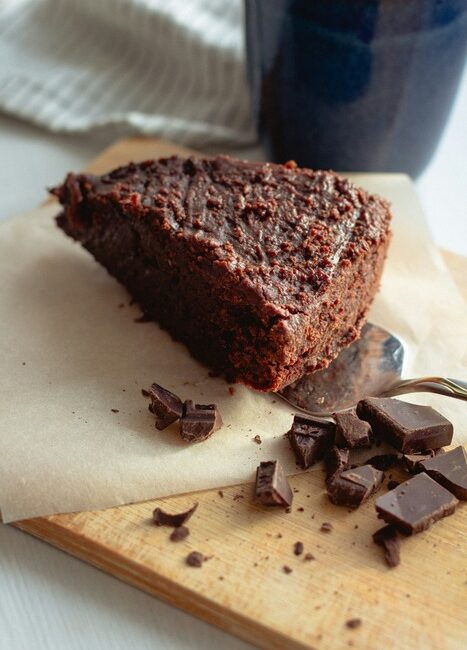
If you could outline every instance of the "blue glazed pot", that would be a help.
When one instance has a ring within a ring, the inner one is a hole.
[[[246,0],[246,23],[248,66],[254,113],[261,140],[269,157],[278,162],[293,159],[303,166],[351,171],[402,171],[417,177],[428,163],[438,143],[455,95],[467,55],[467,0]]]

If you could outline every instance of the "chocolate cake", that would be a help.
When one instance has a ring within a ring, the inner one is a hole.
[[[278,390],[306,373],[326,367],[339,351],[358,337],[380,280],[389,238],[390,211],[385,201],[369,194],[333,172],[298,169],[293,162],[282,165],[234,160],[224,155],[211,159],[173,157],[125,166],[103,176],[69,174],[62,186],[52,190],[64,207],[56,222],[68,235],[78,241],[126,287],[148,317],[155,320],[176,339],[184,342],[195,357],[233,381],[240,381],[262,391]]]

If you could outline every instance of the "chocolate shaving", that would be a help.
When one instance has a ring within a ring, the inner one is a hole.
[[[387,564],[391,568],[400,564],[400,536],[396,526],[390,524],[385,526],[377,531],[373,535],[373,539],[375,543],[383,547],[384,551],[384,557]]]
[[[154,523],[158,526],[163,526],[161,525],[170,526],[176,528],[183,526],[191,517],[194,513],[198,507],[198,503],[195,503],[190,509],[184,512],[175,514],[167,513],[157,506],[153,512],[153,519]]]

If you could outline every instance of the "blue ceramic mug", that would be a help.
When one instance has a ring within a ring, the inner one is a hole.
[[[467,54],[467,0],[246,0],[246,24],[248,67],[254,112],[261,140],[269,157],[278,162],[293,159],[303,166],[351,171],[402,171],[417,177],[428,163],[436,147],[449,114]]]

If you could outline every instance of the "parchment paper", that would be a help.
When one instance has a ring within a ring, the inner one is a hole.
[[[194,361],[184,347],[176,343],[154,323],[134,323],[140,312],[129,304],[128,294],[92,258],[57,229],[52,218],[59,208],[53,204],[0,225],[0,506],[4,522],[60,512],[102,508],[156,497],[253,480],[258,461],[279,457],[289,474],[296,471],[294,459],[283,436],[291,424],[291,408],[272,395],[259,394],[237,385],[233,397],[222,379],[209,378],[207,369]],[[393,239],[381,289],[371,314],[371,320],[401,336],[407,345],[406,375],[439,374],[466,379],[466,307],[430,238],[413,187],[403,175],[355,175],[356,182],[392,200],[394,212]],[[155,381],[196,402],[218,402],[225,426],[204,444],[186,445],[179,440],[176,424],[162,432],[155,431],[153,418],[140,391]],[[467,440],[467,404],[452,399],[419,394],[406,399],[432,404],[455,423],[456,442]],[[261,447],[251,441],[257,433],[263,438]]]

